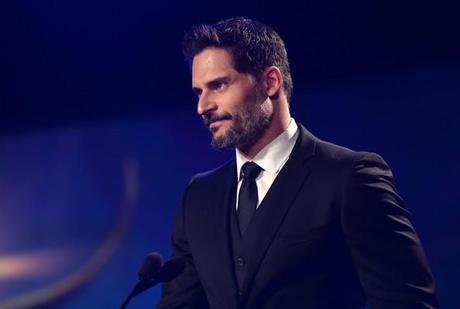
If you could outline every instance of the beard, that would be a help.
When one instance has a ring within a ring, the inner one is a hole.
[[[208,124],[215,120],[231,120],[232,122],[231,127],[221,136],[213,136],[211,143],[212,147],[217,150],[232,149],[236,147],[241,148],[250,146],[256,143],[260,139],[272,122],[273,116],[273,109],[270,100],[266,99],[261,104],[259,100],[252,101],[255,103],[245,105],[233,114],[227,113],[220,116],[215,116],[211,115],[205,119],[205,123]]]

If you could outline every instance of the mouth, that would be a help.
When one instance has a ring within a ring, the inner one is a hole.
[[[230,120],[232,119],[231,115],[225,115],[227,114],[221,115],[214,115],[210,114],[212,115],[205,115],[203,118],[205,124],[208,128],[210,130],[213,132],[217,130],[219,126],[221,126],[225,121]]]
[[[218,120],[214,120],[209,122],[209,127],[215,126],[223,122],[224,121],[225,121],[224,119],[220,119]]]
[[[216,120],[209,122],[208,126],[210,130],[214,132],[221,126],[223,122],[227,121],[227,119],[219,119],[221,120]]]

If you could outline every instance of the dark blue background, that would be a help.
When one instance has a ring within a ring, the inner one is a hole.
[[[415,225],[425,246],[438,286],[441,304],[445,308],[458,308],[460,303],[455,293],[460,272],[457,262],[460,258],[458,191],[460,169],[459,156],[460,50],[458,43],[460,24],[453,5],[423,1],[399,3],[395,1],[311,1],[242,3],[188,2],[155,3],[148,1],[23,1],[2,1],[0,10],[0,266],[5,257],[51,250],[55,268],[47,266],[48,274],[10,278],[0,277],[0,299],[22,294],[57,281],[86,261],[111,231],[120,209],[123,181],[123,167],[126,161],[136,162],[139,170],[139,197],[123,241],[106,265],[87,283],[59,303],[64,308],[117,307],[136,280],[136,273],[144,255],[152,250],[168,256],[170,232],[175,208],[187,181],[194,173],[215,167],[233,154],[211,151],[208,134],[195,114],[196,100],[190,90],[190,77],[180,51],[181,36],[192,25],[238,15],[259,19],[275,28],[285,40],[290,58],[294,81],[294,94],[291,106],[293,116],[320,138],[358,150],[379,152],[393,168],[398,188],[413,216]],[[159,298],[157,289],[148,292],[133,301],[133,308],[148,308]]]

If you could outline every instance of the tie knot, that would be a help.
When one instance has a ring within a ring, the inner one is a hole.
[[[255,163],[253,162],[246,162],[242,167],[242,177],[245,179],[252,179],[252,180],[256,179],[262,170],[262,168]]]

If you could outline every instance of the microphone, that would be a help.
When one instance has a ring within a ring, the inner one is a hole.
[[[147,280],[153,277],[158,271],[161,267],[163,263],[163,259],[161,255],[157,253],[153,252],[155,253],[149,253],[144,259],[144,261],[138,273],[139,277],[139,280]]]
[[[121,307],[122,309],[126,307],[130,300],[135,296],[146,290],[150,287],[150,282],[153,277],[157,274],[163,263],[163,259],[161,255],[157,253],[149,253],[144,259],[142,266],[138,273],[139,281],[125,300]]]
[[[179,257],[174,257],[168,261],[161,267],[162,259],[161,255],[155,253],[151,253],[146,257],[139,273],[139,280],[140,280],[128,296],[120,309],[124,309],[132,298],[150,288],[161,282],[168,282],[174,279],[184,271],[185,267],[184,259]]]

